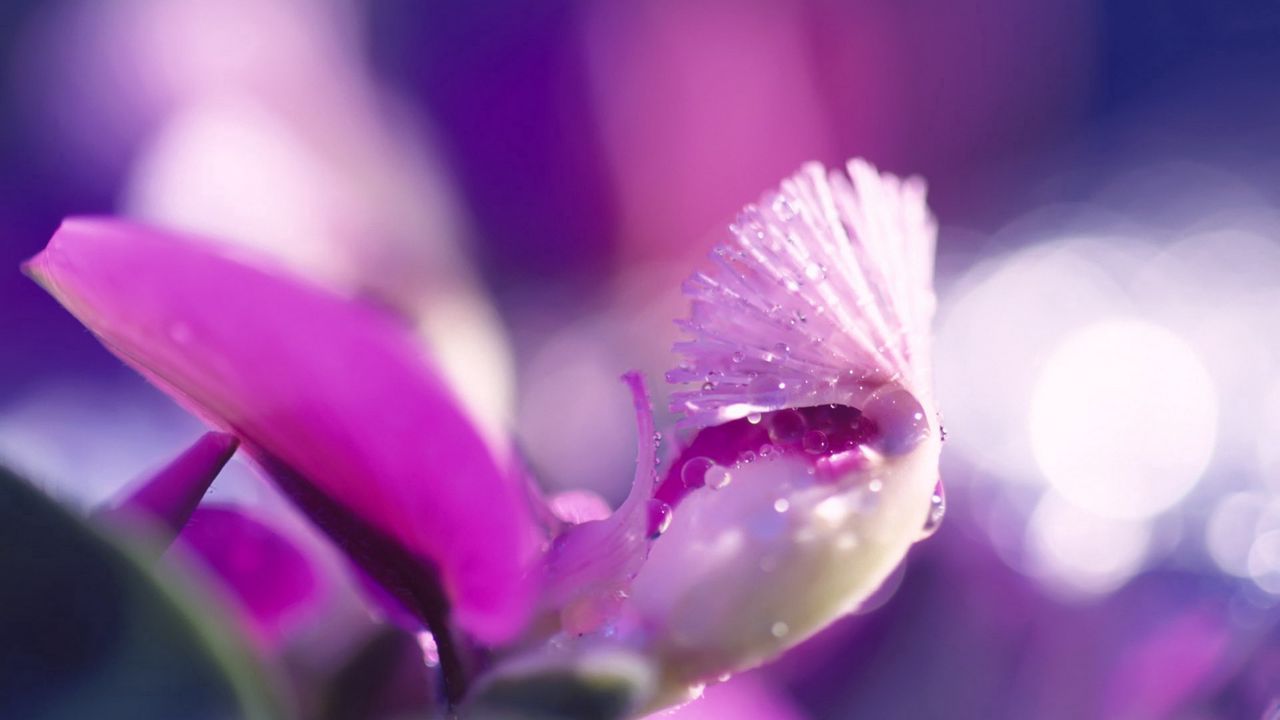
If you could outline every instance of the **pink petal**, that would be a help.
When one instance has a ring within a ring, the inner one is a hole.
[[[370,307],[329,294],[282,273],[238,261],[248,257],[186,236],[113,220],[69,218],[26,269],[121,358],[206,420],[240,437],[246,450],[321,527],[401,599],[431,604],[433,576],[438,576],[459,623],[482,640],[494,642],[511,637],[524,624],[531,595],[524,564],[533,548],[533,522],[518,477],[499,464],[461,412],[452,393],[426,364],[406,330]]]
[[[223,433],[212,432],[204,435],[190,448],[164,468],[145,480],[126,497],[115,504],[96,512],[95,517],[120,526],[142,521],[165,533],[165,537],[156,539],[169,543],[180,533],[217,475],[234,454],[239,444],[234,436]]]
[[[318,609],[320,581],[314,564],[292,540],[249,514],[235,507],[206,505],[198,508],[178,538],[177,546],[181,552],[197,557],[222,584],[239,609],[252,636],[265,647],[276,647],[303,618]]]
[[[562,608],[562,620],[580,634],[595,630],[612,616],[620,597],[619,593],[630,581],[644,561],[652,540],[664,532],[669,521],[670,508],[653,498],[657,487],[656,450],[659,437],[655,430],[652,408],[644,378],[633,370],[621,377],[631,392],[637,420],[637,465],[632,487],[627,498],[616,511],[602,518],[569,526],[557,537],[546,558],[546,599],[552,606]]]

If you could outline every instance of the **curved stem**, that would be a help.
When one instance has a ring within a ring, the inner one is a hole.
[[[462,653],[463,648],[454,636],[449,619],[449,606],[437,583],[416,582],[411,590],[417,603],[420,617],[424,620],[434,639],[439,659],[445,697],[451,713],[465,696],[470,680],[467,664]]]

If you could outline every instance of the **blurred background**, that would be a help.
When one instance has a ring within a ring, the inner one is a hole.
[[[384,302],[410,318],[496,443],[508,427],[548,488],[589,487],[618,502],[632,477],[633,418],[618,374],[634,366],[659,383],[683,308],[678,282],[701,260],[738,209],[811,158],[834,164],[863,155],[888,172],[924,175],[939,222],[937,384],[948,437],[944,458],[949,518],[867,608],[749,680],[746,698],[715,699],[736,683],[708,690],[709,699],[771,717],[1256,718],[1280,695],[1280,95],[1280,5],[1270,1],[830,0],[419,3],[406,0],[10,0],[0,13],[0,457],[72,505],[93,506],[191,441],[200,427],[116,361],[18,269],[68,214],[122,214],[261,247],[318,281]],[[216,484],[213,497],[310,533],[268,486],[239,466]]]

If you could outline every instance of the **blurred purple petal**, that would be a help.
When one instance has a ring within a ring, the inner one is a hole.
[[[64,223],[45,250],[26,269],[119,356],[203,418],[239,436],[248,452],[309,515],[384,584],[425,615],[434,574],[439,576],[459,624],[485,641],[501,641],[518,631],[525,620],[531,593],[524,568],[535,530],[517,477],[500,466],[403,328],[379,312],[278,273],[236,261],[247,257],[189,237],[107,219],[71,219]]]
[[[268,647],[275,647],[303,617],[314,608],[321,588],[317,571],[310,560],[292,540],[239,508],[207,505],[197,508],[175,543],[182,551],[199,558],[235,600],[254,636]]]
[[[759,678],[758,674],[745,674],[708,688],[701,697],[677,708],[648,716],[647,720],[718,720],[722,718],[751,718],[755,720],[803,720],[806,716],[782,695]]]
[[[1198,692],[1202,692],[1222,663],[1230,642],[1230,627],[1221,615],[1207,608],[1195,608],[1173,618],[1120,652],[1118,666],[1108,679],[1108,689],[1104,698],[1105,716],[1141,719],[1173,717],[1179,709],[1191,705]]]
[[[224,433],[211,432],[202,436],[194,445],[164,468],[142,482],[131,494],[114,504],[95,513],[96,517],[110,523],[122,525],[142,521],[165,533],[161,539],[167,543],[181,532],[215,478],[234,454],[239,444],[235,436]]]

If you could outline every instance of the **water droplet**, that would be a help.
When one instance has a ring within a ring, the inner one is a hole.
[[[775,447],[769,444],[764,444],[759,449],[759,455],[762,459],[774,457]]]
[[[736,351],[732,353],[731,358],[732,362],[737,363],[741,363],[745,358],[745,354],[741,351]]]
[[[789,355],[792,349],[785,343],[779,342],[773,348],[775,353],[780,356],[785,357]]]
[[[699,456],[686,461],[681,468],[680,476],[684,486],[688,488],[702,487],[709,479],[709,471],[717,465],[710,458]]]
[[[669,529],[673,519],[673,511],[670,505],[657,499],[648,502],[649,538],[654,539],[659,537]]]
[[[883,488],[883,481],[878,478],[873,478],[868,484],[867,489],[872,493],[879,493]]]
[[[745,417],[750,424],[755,425],[760,423],[762,419],[762,415],[758,412],[751,412]]]
[[[656,445],[662,441],[662,436],[661,432],[654,432],[653,436],[653,440]]]
[[[807,424],[802,414],[794,409],[785,409],[771,414],[769,421],[769,432],[772,440],[780,444],[788,444],[800,439],[806,430]]]
[[[922,531],[921,537],[926,538],[935,533],[940,526],[945,516],[947,507],[944,488],[940,480],[936,485],[930,500],[929,510]]]
[[[719,490],[728,486],[733,478],[728,468],[714,464],[704,472],[705,484],[713,490]]]
[[[709,392],[714,391],[715,387],[714,383],[710,382],[706,382],[702,384],[701,389],[704,392]]]
[[[805,451],[812,454],[820,454],[826,451],[828,447],[828,439],[826,434],[821,431],[814,430],[805,433],[802,440],[802,444]]]
[[[824,267],[816,263],[810,263],[805,269],[805,274],[808,279],[815,282],[823,280],[826,276],[826,272]]]
[[[782,405],[786,400],[786,384],[778,380],[776,376],[765,374],[761,374],[752,379],[748,384],[748,391],[753,396],[754,404],[769,406]]]
[[[747,450],[741,454],[739,459],[741,463],[745,464],[749,464],[754,462],[757,457],[755,452],[751,450]]]
[[[911,393],[897,386],[888,386],[874,391],[862,408],[862,413],[880,429],[880,436],[876,444],[887,455],[901,455],[910,452],[929,436],[930,430],[926,416],[920,403]]]
[[[775,622],[771,627],[771,634],[776,638],[781,638],[785,636],[789,633],[789,626],[783,622]]]
[[[790,504],[788,500],[784,498],[780,498],[774,501],[773,506],[774,510],[779,513],[786,513],[790,508]]]
[[[773,201],[772,208],[775,216],[782,222],[787,222],[795,217],[796,211],[789,198],[784,195],[777,195]]]
[[[800,283],[790,277],[783,278],[783,285],[786,290],[791,293],[794,293],[798,291],[800,287]]]

